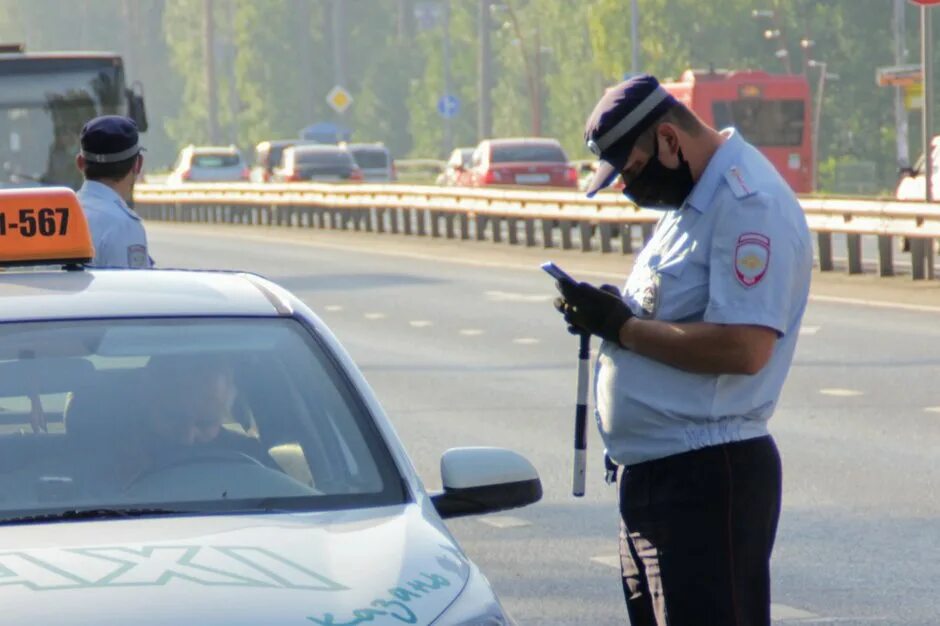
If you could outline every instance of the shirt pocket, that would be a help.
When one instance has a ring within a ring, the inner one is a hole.
[[[666,259],[655,269],[658,276],[658,292],[655,318],[667,321],[700,321],[703,317],[709,298],[709,269],[706,264],[697,259],[693,253],[688,252],[677,258]]]

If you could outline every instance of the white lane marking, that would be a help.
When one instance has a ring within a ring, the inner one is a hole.
[[[423,328],[431,326],[432,322],[428,320],[411,320],[409,323],[410,326],[417,328]]]
[[[781,604],[771,603],[771,616],[773,620],[795,620],[818,619],[820,616],[811,612]]]
[[[466,336],[478,336],[484,334],[484,330],[480,329],[469,328],[467,329],[460,329],[459,334]]]
[[[342,311],[344,307],[341,305],[328,305],[323,308],[327,311],[334,312]]]
[[[820,327],[818,326],[801,326],[799,333],[801,335],[815,335],[819,331]]]
[[[599,556],[591,557],[590,560],[597,563],[619,570],[621,567],[621,560],[620,555],[601,555]]]
[[[462,259],[423,253],[383,250],[370,250],[370,254],[400,258],[451,263],[464,266],[531,271],[543,271],[533,268],[533,264],[509,263],[501,261],[485,261],[470,259]],[[922,312],[940,313],[940,306],[920,305],[810,294],[809,300],[820,302]],[[362,246],[331,243],[319,241],[302,241],[279,239],[276,244],[281,245],[287,244],[302,247],[310,247],[362,253]],[[580,275],[622,282],[625,273],[583,269],[572,267],[565,270],[574,277]],[[236,232],[233,237],[242,239],[270,243],[274,236],[254,233]],[[200,237],[204,236],[225,239],[232,239],[234,234],[221,231],[213,232],[207,229],[198,228]],[[154,230],[158,230],[165,226],[170,226],[166,230],[177,228],[178,224],[155,224]],[[188,225],[179,229],[185,230],[193,227]]]
[[[940,406],[935,406],[931,407],[927,407],[923,410],[927,412],[940,413]]]
[[[549,294],[527,294],[510,292],[496,291],[486,291],[485,294],[488,300],[499,302],[516,302],[537,303],[553,301],[556,296]]]
[[[379,312],[370,312],[364,314],[364,318],[371,320],[378,320],[386,318],[386,314]]]
[[[531,345],[539,343],[540,341],[539,339],[530,337],[522,337],[520,338],[516,338],[511,341],[515,344],[524,345]]]
[[[852,389],[838,388],[824,388],[819,391],[820,394],[825,395],[839,397],[851,397],[863,395],[864,392]]]
[[[531,522],[517,517],[509,516],[485,516],[478,518],[479,522],[501,529],[523,527],[531,525]]]
[[[809,300],[814,301],[836,304],[844,304],[879,308],[903,310],[917,312],[923,312],[940,313],[940,306],[923,305],[899,303],[886,302],[871,300],[819,295],[810,295]]]

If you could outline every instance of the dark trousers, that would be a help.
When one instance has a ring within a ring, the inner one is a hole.
[[[621,478],[620,491],[621,528],[620,549],[624,592],[631,626],[770,626],[770,559],[780,512],[781,492],[781,460],[772,436],[765,437],[711,447],[625,467]]]

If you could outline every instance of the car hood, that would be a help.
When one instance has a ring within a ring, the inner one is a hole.
[[[349,626],[353,624],[428,624],[441,614],[461,592],[470,574],[470,564],[437,520],[426,518],[419,506],[413,505],[331,513],[242,515],[131,519],[0,527],[0,599],[4,625],[122,625],[149,626],[175,624]]]

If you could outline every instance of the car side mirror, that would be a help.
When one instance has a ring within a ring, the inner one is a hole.
[[[140,132],[147,132],[149,125],[146,110],[142,86],[140,82],[135,82],[132,89],[127,89],[126,93],[128,104],[128,115],[136,124]]]
[[[432,501],[439,515],[444,519],[499,511],[526,506],[540,500],[543,492],[538,473],[534,467],[525,457],[511,450],[489,447],[467,447],[447,450],[441,457],[441,472],[443,491],[432,495]]]

